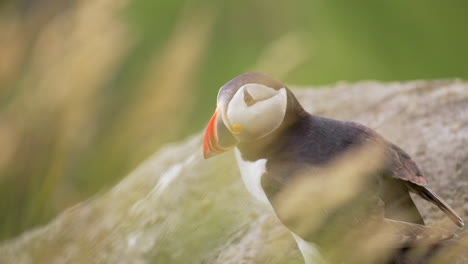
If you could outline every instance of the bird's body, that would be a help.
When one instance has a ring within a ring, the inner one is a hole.
[[[362,125],[352,122],[346,122],[315,116],[303,112],[293,125],[270,136],[278,139],[269,144],[262,144],[262,148],[258,148],[255,144],[249,143],[237,145],[239,166],[241,169],[244,181],[248,189],[257,186],[254,196],[259,197],[262,190],[270,202],[273,202],[277,193],[287,186],[290,181],[297,177],[303,176],[303,172],[307,171],[309,177],[314,177],[314,171],[327,165],[342,154],[373,141],[383,140],[376,132]],[[387,168],[376,176],[376,193],[383,201],[388,210],[385,210],[390,218],[422,224],[423,220],[409,195],[409,186],[425,188],[425,180],[420,171],[405,152],[392,144],[388,143],[387,148]],[[260,169],[247,172],[244,168],[248,164],[262,165]],[[399,206],[397,212],[390,214],[396,202],[406,202],[406,207]],[[392,194],[397,194],[399,199],[395,199]],[[409,210],[402,214],[402,209]],[[262,188],[258,190],[259,181]],[[254,178],[256,183],[249,182]]]
[[[271,206],[277,212],[277,196],[298,177],[314,177],[329,177],[317,172],[346,153],[367,145],[383,144],[384,165],[377,171],[373,172],[371,184],[367,185],[365,196],[369,196],[369,205],[383,211],[385,218],[419,224],[425,224],[409,194],[410,191],[435,204],[443,211],[459,226],[463,226],[463,221],[450,206],[428,188],[425,178],[416,164],[402,149],[387,141],[374,130],[353,122],[335,120],[310,114],[305,111],[289,89],[265,75],[257,73],[247,73],[235,78],[222,87],[218,96],[218,110],[211,121],[205,136],[205,157],[223,152],[232,147],[236,146],[236,155],[244,183],[253,196]],[[286,221],[282,221],[293,233],[302,252],[313,251],[314,236],[302,234]],[[315,207],[322,202],[315,197],[309,197]],[[323,212],[327,214],[327,208],[321,208]],[[362,215],[358,217],[368,218],[372,216]]]

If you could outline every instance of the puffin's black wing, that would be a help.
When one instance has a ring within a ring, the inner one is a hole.
[[[353,135],[354,140],[358,140],[360,143],[372,141],[383,142],[385,146],[386,157],[387,161],[386,168],[389,176],[396,179],[412,183],[418,185],[425,186],[426,182],[425,178],[416,164],[407,153],[397,146],[387,141],[375,131],[361,124],[353,122],[346,122],[349,131],[354,131],[347,133]]]
[[[400,210],[406,210],[405,214],[414,220],[410,222],[423,223],[422,219],[418,211],[406,189],[408,189],[422,197],[424,199],[431,202],[437,206],[456,224],[460,227],[464,226],[463,220],[458,215],[446,202],[435,193],[427,187],[427,183],[425,177],[417,165],[407,153],[397,146],[385,140],[386,144],[386,150],[387,164],[386,169],[383,186],[384,191],[382,199],[389,208],[385,208],[387,213],[391,213],[392,209],[396,213]],[[360,124],[352,122],[348,122],[353,128],[361,131],[359,134],[369,139],[376,138],[382,140],[384,139],[371,129]],[[396,217],[396,219],[406,221],[407,219]]]
[[[427,184],[426,180],[424,176],[421,171],[416,164],[407,153],[397,146],[393,144],[389,143],[389,146],[387,152],[389,163],[388,169],[391,177],[398,179],[406,181],[420,186],[426,186]]]
[[[379,197],[383,201],[385,212],[385,218],[392,219],[417,224],[424,225],[424,221],[418,209],[414,203],[409,193],[407,182],[414,184],[426,184],[425,179],[417,166],[403,150],[385,140],[385,139],[373,130],[361,124],[353,122],[346,122],[351,129],[357,136],[354,137],[362,144],[364,142],[380,142],[376,144],[384,144],[384,149],[386,156],[386,162],[379,193]],[[401,161],[403,158],[404,162]]]
[[[409,155],[396,145],[389,143],[388,154],[389,161],[388,172],[392,178],[404,181],[405,185],[412,191],[420,196],[424,199],[431,202],[437,206],[456,224],[460,227],[464,226],[463,220],[461,218],[446,202],[435,193],[427,187],[427,183],[425,178],[421,171]]]

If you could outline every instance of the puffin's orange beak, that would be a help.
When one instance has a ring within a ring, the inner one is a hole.
[[[220,115],[220,109],[218,108],[212,117],[209,123],[205,132],[204,139],[203,150],[204,158],[206,159],[225,152],[229,150],[235,146],[238,142],[224,124]]]

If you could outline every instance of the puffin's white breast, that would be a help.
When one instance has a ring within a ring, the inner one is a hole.
[[[235,149],[236,157],[242,178],[242,179],[247,189],[254,197],[260,201],[270,205],[270,203],[266,196],[266,195],[261,185],[261,178],[266,172],[266,165],[267,159],[260,159],[252,162],[243,160],[240,152],[237,148]]]
[[[261,185],[261,180],[262,176],[266,173],[266,167],[267,159],[261,159],[252,162],[243,160],[240,152],[236,147],[235,151],[238,164],[243,181],[248,191],[257,199],[267,205],[272,209],[273,209]],[[322,258],[316,246],[312,243],[306,241],[301,238],[295,234],[291,232],[293,235],[304,258],[306,264],[322,264],[326,263]]]
[[[294,238],[295,239],[299,249],[301,252],[304,258],[305,264],[326,264],[326,262],[322,257],[316,245],[315,244],[304,240],[293,232],[291,232]]]

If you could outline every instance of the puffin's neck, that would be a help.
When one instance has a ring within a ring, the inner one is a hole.
[[[283,141],[281,139],[289,134],[291,129],[299,122],[304,121],[309,115],[303,108],[292,93],[287,88],[288,96],[288,107],[282,124],[276,131],[262,138],[248,142],[240,142],[237,146],[242,156],[242,159],[248,161],[253,161],[266,158],[267,159],[278,150],[282,148]]]

